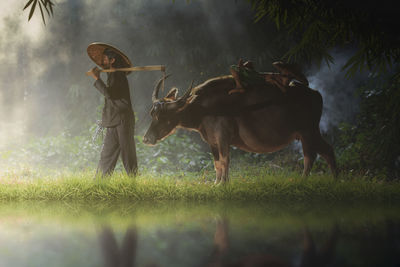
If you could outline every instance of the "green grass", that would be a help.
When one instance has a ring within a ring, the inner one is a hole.
[[[229,218],[231,228],[242,228],[246,225],[250,229],[265,228],[275,231],[279,229],[285,231],[290,228],[302,228],[305,224],[315,229],[325,229],[337,223],[341,223],[341,228],[350,229],[356,225],[365,225],[366,222],[374,224],[378,224],[389,219],[396,221],[400,219],[399,207],[391,205],[357,203],[329,204],[319,203],[311,206],[303,203],[271,203],[226,201],[197,203],[189,201],[137,202],[122,201],[118,202],[74,202],[22,201],[18,202],[0,203],[0,216],[3,224],[7,222],[12,225],[21,220],[37,224],[59,224],[68,225],[74,228],[83,228],[92,231],[94,223],[98,225],[110,225],[124,231],[133,224],[139,225],[141,229],[146,228],[176,227],[176,225],[190,227],[197,225],[196,227],[214,227],[215,220],[223,218]]]
[[[248,172],[244,170],[232,172],[230,184],[215,186],[212,181],[213,173],[178,173],[161,175],[152,173],[144,173],[134,178],[128,176],[121,173],[117,173],[107,179],[93,179],[93,173],[89,172],[60,174],[56,177],[41,177],[29,178],[16,175],[0,177],[0,201],[23,201],[27,200],[44,201],[164,201],[237,201],[301,202],[305,203],[320,202],[334,203],[359,202],[368,202],[392,204],[400,203],[400,182],[387,182],[376,179],[367,179],[360,177],[349,177],[343,176],[336,180],[328,175],[312,175],[307,178],[302,178],[297,174],[270,172],[266,170],[256,170]]]

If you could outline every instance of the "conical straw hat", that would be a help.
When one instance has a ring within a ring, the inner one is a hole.
[[[94,63],[95,63],[102,68],[105,68],[102,64],[102,58],[104,50],[108,48],[112,50],[121,56],[122,59],[124,64],[121,68],[134,67],[129,59],[125,54],[115,47],[111,45],[99,42],[95,42],[95,43],[90,44],[87,49],[88,56],[92,59]],[[126,72],[127,75],[131,73],[132,72]]]

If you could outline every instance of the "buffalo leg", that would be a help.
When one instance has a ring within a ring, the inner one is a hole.
[[[221,158],[221,161],[222,177],[222,182],[229,182],[229,163],[230,159],[229,158],[229,154]]]
[[[221,140],[220,140],[219,144],[215,147],[211,146],[211,150],[214,158],[214,165],[216,173],[216,177],[215,184],[217,184],[222,181],[223,182],[228,182],[229,180],[229,164],[230,160],[229,155],[229,144],[227,144]]]
[[[216,172],[216,178],[215,183],[224,182],[228,182],[229,178],[229,150],[231,141],[234,134],[234,121],[232,118],[220,117],[208,117],[202,122],[213,126],[210,131],[207,132],[207,142],[210,144],[214,159],[214,163]]]
[[[307,176],[309,175],[311,170],[317,154],[312,144],[312,139],[307,137],[305,138],[303,137],[301,141],[302,141],[302,145],[304,158],[304,163],[303,176]]]
[[[316,150],[318,154],[319,154],[327,161],[328,165],[334,176],[336,178],[338,174],[337,166],[336,165],[336,161],[334,153],[332,146],[327,143],[322,137],[319,133],[319,140],[317,143]]]
[[[216,178],[214,183],[217,184],[221,181],[222,171],[221,164],[219,158],[219,153],[218,148],[214,146],[210,146],[214,161],[214,166],[216,173]]]
[[[219,132],[216,136],[217,145],[219,153],[219,159],[221,163],[222,171],[222,182],[229,182],[229,172],[230,154],[229,156],[230,145],[232,140],[232,136],[234,136],[234,127],[235,123],[234,120],[230,119],[223,119],[219,125],[220,128],[218,132]]]
[[[304,157],[304,165],[303,176],[309,175],[317,153],[323,157],[327,161],[328,165],[332,172],[335,178],[337,175],[337,170],[335,157],[333,149],[322,137],[319,130],[312,134],[303,135],[301,140],[302,142]]]
[[[222,171],[222,174],[221,179],[222,177],[222,182],[228,182],[229,180],[229,164],[230,160],[229,155],[229,146],[224,146],[219,148],[220,158],[221,167]]]

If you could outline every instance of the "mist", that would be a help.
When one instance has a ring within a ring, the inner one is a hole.
[[[348,51],[336,51],[332,52],[334,63],[329,65],[313,66],[308,71],[307,77],[310,83],[309,87],[317,90],[321,93],[323,100],[323,111],[320,123],[321,132],[326,133],[344,122],[349,123],[353,123],[356,119],[357,112],[359,111],[359,104],[360,100],[357,94],[357,89],[364,84],[368,77],[369,72],[365,71],[358,73],[351,77],[346,76],[346,72],[343,68],[350,56]]]
[[[86,54],[87,45],[94,42],[105,42],[118,47],[130,58],[134,66],[156,65],[165,64],[167,72],[173,74],[166,84],[166,89],[176,85],[180,90],[181,95],[193,79],[196,85],[211,77],[229,74],[229,66],[237,63],[240,58],[252,60],[259,71],[273,71],[272,62],[280,59],[287,50],[282,38],[285,33],[279,32],[273,23],[266,19],[254,24],[254,11],[247,1],[226,0],[222,1],[151,1],[147,0],[99,1],[60,0],[55,2],[54,17],[46,19],[46,26],[42,23],[39,10],[35,13],[31,21],[27,22],[28,12],[22,12],[25,1],[15,1],[0,12],[2,38],[0,42],[0,74],[0,150],[15,144],[23,144],[32,138],[38,138],[67,132],[73,136],[88,130],[101,116],[102,96],[93,86],[93,79],[84,74],[95,65]],[[350,120],[357,110],[358,100],[352,96],[356,83],[345,80],[341,68],[344,56],[338,54],[336,63],[329,68],[325,65],[321,69],[311,68],[305,71],[312,88],[319,90],[323,95],[325,105],[321,127],[324,132],[344,120]],[[133,107],[138,121],[136,132],[142,135],[150,120],[148,113],[151,103],[151,94],[155,81],[161,77],[161,72],[136,72],[129,75]]]

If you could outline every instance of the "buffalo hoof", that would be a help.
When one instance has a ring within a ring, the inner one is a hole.
[[[227,181],[221,180],[219,181],[217,183],[217,180],[214,184],[214,186],[220,187],[221,186],[227,185],[229,183]]]

